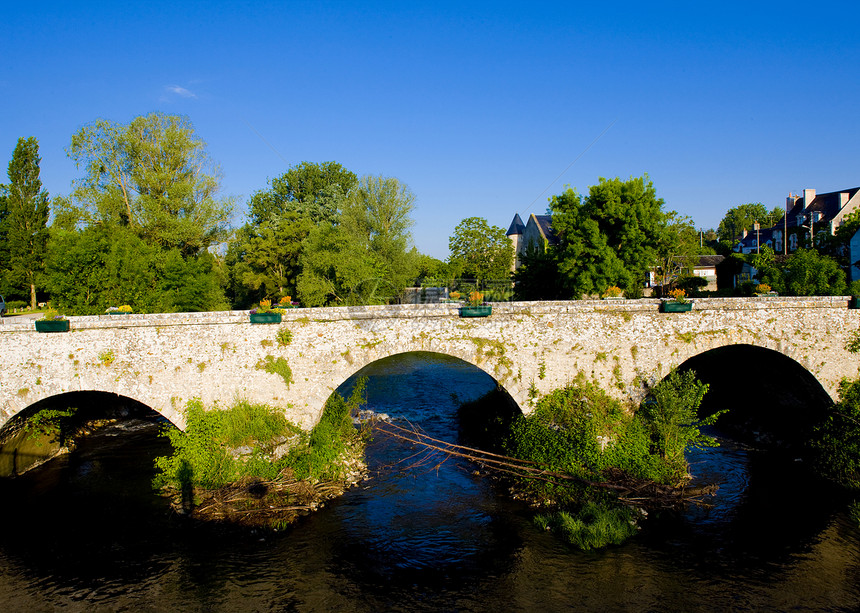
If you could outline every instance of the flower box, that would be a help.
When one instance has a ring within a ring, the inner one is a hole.
[[[65,319],[61,320],[35,320],[35,327],[38,332],[50,333],[51,332],[68,332],[70,328],[69,325],[69,320]]]
[[[267,313],[250,313],[250,322],[253,324],[277,324],[282,322],[282,315],[279,313],[265,312]]]
[[[660,305],[660,312],[667,313],[673,313],[686,312],[691,311],[692,307],[692,302],[687,302],[683,303],[671,301],[663,301]]]
[[[758,297],[778,297],[778,292],[770,292],[756,293],[757,298]]]
[[[854,309],[860,309],[860,297],[854,296],[852,296],[849,303],[849,308]]]
[[[492,305],[480,305],[478,306],[463,306],[459,308],[459,317],[486,317],[492,314]]]

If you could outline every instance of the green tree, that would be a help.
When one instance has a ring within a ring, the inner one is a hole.
[[[252,197],[249,205],[252,222],[257,224],[269,221],[272,217],[292,213],[303,217],[308,216],[316,223],[323,221],[335,222],[341,198],[358,184],[358,177],[335,161],[316,163],[306,161],[290,168],[287,172],[271,181],[269,189],[256,192]]]
[[[96,225],[78,231],[56,231],[49,246],[47,285],[55,306],[70,314],[101,314],[107,307],[131,304],[140,311],[161,310],[157,289],[158,284],[154,261],[156,249],[144,243],[138,235],[127,228]]]
[[[724,411],[718,412],[700,421],[697,415],[698,409],[708,389],[708,385],[699,381],[694,371],[682,371],[674,370],[650,390],[645,402],[643,402],[637,414],[649,432],[654,449],[665,461],[674,482],[680,482],[687,471],[687,465],[684,453],[688,447],[716,446],[713,438],[701,433],[700,428],[707,425],[712,425]]]
[[[449,240],[449,265],[452,271],[457,271],[458,276],[483,280],[499,280],[509,278],[513,259],[513,248],[510,240],[503,229],[497,226],[490,226],[485,218],[477,217],[464,218],[455,228]]]
[[[565,279],[559,274],[559,263],[554,252],[550,250],[546,251],[538,246],[533,244],[526,247],[525,251],[521,255],[521,264],[513,275],[515,296],[517,300],[553,300],[570,298],[571,290],[563,284]]]
[[[834,259],[813,250],[800,249],[790,256],[786,262],[784,273],[784,293],[797,296],[818,295],[843,295],[847,289],[845,274]]]
[[[351,239],[341,228],[325,221],[310,233],[301,256],[302,270],[297,283],[297,292],[303,306],[347,305],[379,302],[378,288],[379,278],[372,262],[361,245]]]
[[[9,184],[4,186],[2,213],[3,230],[9,265],[9,276],[18,287],[28,288],[31,306],[36,307],[36,290],[44,265],[44,260],[48,237],[47,223],[49,214],[49,198],[46,190],[42,189],[40,177],[40,160],[38,142],[35,137],[19,138],[8,168]]]
[[[628,296],[640,295],[642,286],[651,268],[656,265],[670,217],[663,209],[664,200],[657,197],[653,185],[647,176],[623,181],[617,178],[609,180],[601,178],[599,184],[590,188],[588,196],[584,199],[570,188],[550,201],[553,227],[559,238],[558,246],[554,250],[560,274],[572,297],[600,294],[610,285],[616,285],[624,289]]]
[[[85,222],[126,225],[138,232],[146,242],[167,249],[179,249],[183,257],[194,256],[225,237],[232,204],[231,200],[216,198],[219,187],[219,171],[207,155],[205,142],[196,135],[189,119],[180,116],[154,113],[133,119],[127,126],[100,119],[82,128],[73,137],[68,153],[78,166],[85,168],[85,176],[77,182],[74,196],[81,205],[80,213]]]
[[[666,216],[666,226],[664,230],[659,236],[656,271],[659,283],[664,286],[676,283],[679,278],[687,278],[691,276],[693,267],[697,262],[700,251],[700,242],[699,235],[689,217],[681,216],[674,212],[669,212]]]
[[[761,203],[745,203],[729,209],[719,224],[717,232],[720,241],[731,241],[740,236],[743,230],[752,232],[756,221],[760,224],[762,228],[771,227],[779,221],[786,212],[780,207],[776,207],[770,211]]]
[[[271,182],[269,189],[257,191],[249,201],[250,222],[240,229],[228,252],[227,258],[234,306],[246,306],[263,298],[278,299],[284,296],[297,296],[298,279],[302,269],[301,257],[311,230],[326,223],[337,225],[343,208],[346,192],[356,186],[358,180],[355,174],[334,161],[319,163],[302,162]]]
[[[48,264],[47,287],[56,306],[69,314],[101,314],[110,306],[129,304],[138,312],[181,312],[226,309],[214,255],[206,253],[190,258],[183,258],[178,249],[165,251],[147,243],[131,228],[120,226],[91,225],[79,231],[56,230],[48,249]]]
[[[238,231],[236,240],[232,243],[228,252],[228,262],[231,272],[234,289],[240,296],[237,304],[246,304],[268,298],[276,301],[285,296],[296,296],[296,283],[301,269],[299,261],[306,240],[314,226],[311,216],[302,216],[293,211],[282,215],[275,215],[268,220],[256,225],[248,224]]]
[[[412,225],[411,212],[414,207],[414,196],[409,188],[394,178],[366,176],[347,195],[336,223],[323,223],[312,231],[307,240],[300,261],[302,269],[298,283],[298,293],[302,303],[308,305],[374,303],[384,302],[399,294],[415,276],[417,268],[417,252],[412,247],[409,229]]]

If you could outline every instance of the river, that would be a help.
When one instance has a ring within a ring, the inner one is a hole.
[[[860,531],[847,516],[843,499],[806,476],[802,463],[724,439],[722,447],[688,454],[693,473],[703,480],[720,482],[721,488],[708,507],[650,519],[648,528],[624,545],[585,554],[534,528],[529,510],[505,496],[464,462],[426,457],[398,442],[378,435],[368,448],[370,478],[336,501],[281,533],[196,524],[171,515],[166,502],[151,493],[152,458],[169,450],[153,422],[130,419],[90,437],[72,454],[55,460],[15,480],[1,483],[3,528],[0,532],[0,607],[4,611],[574,611],[850,611],[860,609]],[[492,379],[461,361],[432,354],[407,354],[378,362],[367,369],[369,407],[401,424],[411,424],[438,438],[457,439],[457,406],[495,387]]]

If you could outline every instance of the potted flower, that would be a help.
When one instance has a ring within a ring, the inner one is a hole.
[[[35,327],[38,332],[69,332],[69,320],[55,309],[49,308],[43,313],[43,317],[35,322]]]
[[[132,307],[127,304],[116,307],[109,307],[106,311],[107,314],[114,315],[127,315],[132,313],[133,311]]]
[[[457,291],[452,291],[454,292],[450,292],[448,302],[452,302],[456,303],[459,302],[462,295],[461,293]]]
[[[622,289],[614,285],[610,285],[612,286],[607,287],[602,297],[605,300],[619,300],[624,298]]]
[[[756,296],[769,297],[773,297],[778,295],[769,285],[764,283],[761,283],[755,286],[755,292]]]
[[[478,291],[474,291],[469,294],[469,299],[467,304],[459,308],[459,313],[460,317],[486,317],[492,314],[492,306],[483,302],[484,295]]]
[[[691,310],[693,304],[686,298],[686,292],[682,289],[678,288],[669,292],[670,298],[662,300],[660,307],[660,311],[664,313],[669,313],[686,312]]]
[[[299,303],[293,303],[291,300],[291,296],[283,296],[280,300],[278,304],[277,309],[282,309],[297,308]]]
[[[283,309],[279,308],[271,308],[271,300],[261,300],[258,307],[250,310],[250,322],[253,324],[265,324],[280,323],[282,319]]]

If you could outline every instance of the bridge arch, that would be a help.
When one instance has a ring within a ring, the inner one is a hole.
[[[152,408],[136,400],[109,392],[89,391],[73,391],[56,394],[39,400],[21,409],[0,428],[0,477],[18,475],[62,453],[68,446],[67,436],[73,435],[81,428],[89,428],[94,424],[94,420],[113,419],[120,421],[135,419],[151,422],[169,423],[169,421]],[[30,420],[44,410],[56,411],[47,422],[43,420],[37,425]]]
[[[742,438],[750,438],[761,444],[784,447],[795,447],[803,443],[833,400],[816,376],[796,360],[777,350],[750,344],[731,344],[704,351],[684,361],[678,369],[695,371],[698,379],[710,385],[699,413],[706,415],[725,408],[730,411],[720,419],[720,427],[736,434]]]
[[[467,365],[491,382],[497,388],[503,391],[510,400],[510,403],[522,413],[522,409],[505,387],[503,383],[499,382],[486,367],[487,363],[476,360],[474,355],[462,351],[463,355],[455,355],[451,353],[421,349],[409,349],[401,351],[395,351],[371,360],[364,360],[360,367],[356,363],[352,363],[352,372],[333,390],[343,395],[348,394],[354,381],[365,373],[370,372],[377,376],[384,376],[377,367],[405,356],[414,356],[418,358],[426,355],[428,359],[426,367],[431,369],[437,366],[442,366],[446,363],[453,364]],[[464,401],[472,399],[465,389],[461,397]],[[397,371],[391,374],[399,374]]]

